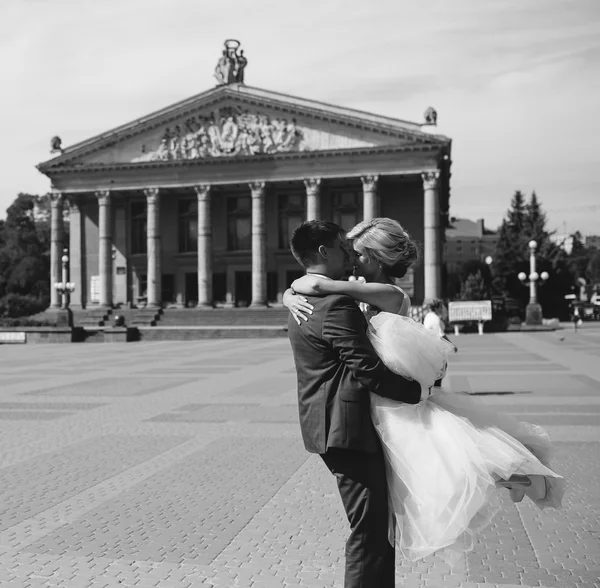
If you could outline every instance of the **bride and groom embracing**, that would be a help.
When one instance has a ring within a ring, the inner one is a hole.
[[[520,501],[526,493],[539,507],[559,507],[564,489],[563,479],[547,467],[551,446],[545,430],[486,408],[464,393],[431,392],[435,381],[442,377],[454,346],[410,318],[410,299],[395,283],[418,258],[418,248],[396,220],[380,218],[360,223],[347,234],[336,224],[322,221],[306,221],[296,228],[290,240],[291,251],[306,273],[284,294],[284,304],[290,309],[289,332],[297,374],[300,424],[306,450],[319,454],[337,481],[339,492],[351,529],[346,545],[345,588],[371,587],[390,588],[394,586],[396,548],[404,559],[414,561],[436,552],[451,563],[459,553],[472,549],[474,535],[488,524],[494,513],[491,504],[498,488],[509,488],[513,500]],[[375,314],[368,322],[357,303],[368,305]],[[366,281],[342,279],[352,270]]]

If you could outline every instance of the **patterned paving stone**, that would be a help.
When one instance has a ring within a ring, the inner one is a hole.
[[[33,409],[44,410],[89,410],[106,405],[102,403],[72,402],[38,402],[32,401],[30,402],[0,402],[0,410],[14,409],[15,410],[29,410]]]
[[[28,410],[12,411],[4,411],[0,410],[0,420],[16,421],[27,420],[35,421],[50,420],[56,420],[73,414],[69,412],[62,412],[56,411],[48,412]]]
[[[249,522],[308,457],[302,446],[296,441],[281,441],[275,443],[270,439],[241,439],[219,441],[154,476],[84,516],[75,524],[68,525],[30,546],[27,550],[38,553],[69,554],[87,557],[105,557],[163,562],[209,564]]]
[[[3,374],[15,382],[0,389],[0,412],[72,413],[56,420],[1,421],[0,433],[0,511],[7,525],[0,533],[0,586],[59,588],[107,586],[205,586],[213,588],[254,588],[261,586],[342,587],[344,541],[348,530],[334,480],[318,458],[305,453],[298,430],[294,370],[287,340],[219,341],[70,346],[68,358],[58,346],[3,347]],[[590,423],[600,412],[600,363],[589,352],[600,339],[600,329],[567,347],[554,344],[545,333],[458,337],[460,349],[443,384],[456,391],[461,382],[478,392],[492,392],[478,398],[485,404],[531,421],[541,416],[557,447],[556,469],[568,475],[570,485],[564,511],[540,511],[525,501],[515,506],[502,491],[502,513],[472,551],[451,570],[436,556],[412,564],[397,557],[397,585],[407,587],[505,588],[543,585],[549,588],[596,588],[600,555],[598,543],[600,425]],[[96,394],[98,387],[106,388],[107,373],[103,366],[112,366],[109,379],[123,381],[119,393]],[[78,399],[55,398],[66,387],[74,391]],[[75,405],[104,404],[95,410],[74,409]],[[545,370],[550,363],[565,372]],[[173,387],[152,388],[168,381]],[[90,387],[95,393],[76,393]]]
[[[268,406],[252,404],[236,405],[196,404],[193,410],[184,411],[181,407],[174,413],[159,415],[150,419],[151,422],[212,422],[245,421],[261,423],[274,422],[299,422],[297,406]]]
[[[5,530],[114,475],[180,443],[185,439],[177,437],[125,436],[107,436],[76,444],[56,452],[41,455],[1,470],[0,499],[2,506],[0,513],[0,532]]]
[[[57,387],[52,387],[25,393],[23,395],[46,395],[69,396],[111,396],[122,397],[146,395],[193,382],[194,378],[134,378],[113,377],[98,379],[92,381]]]

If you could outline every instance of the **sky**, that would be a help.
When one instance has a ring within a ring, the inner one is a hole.
[[[42,194],[50,190],[49,180],[35,169],[35,165],[50,158],[50,137],[59,134],[65,147],[214,87],[213,71],[226,38],[240,39],[248,61],[244,81],[252,86],[418,122],[430,104],[438,111],[439,132],[452,138],[451,216],[485,220],[487,226],[497,228],[508,208],[514,191],[520,189],[528,196],[535,190],[547,214],[551,230],[600,235],[600,0],[370,0],[102,0],[0,0],[0,218],[19,192]]]

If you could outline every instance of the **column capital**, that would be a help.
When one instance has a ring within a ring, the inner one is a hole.
[[[264,181],[256,181],[254,182],[250,182],[249,185],[253,197],[262,197],[264,194],[264,192],[266,184]]]
[[[378,179],[379,181],[379,175],[368,175],[366,176],[361,176],[361,180],[363,184],[363,191],[373,191],[377,189]]]
[[[149,187],[151,188],[146,188],[142,191],[146,197],[148,205],[149,204],[156,204],[157,201],[160,195],[160,191],[159,188],[155,187]]]
[[[67,199],[68,204],[70,213],[71,212],[76,213],[80,212],[80,197],[76,195],[69,195]]]
[[[421,173],[421,175],[423,182],[424,189],[436,189],[437,185],[440,175],[439,169],[434,171],[429,171]]]
[[[94,193],[96,197],[98,200],[99,205],[106,205],[109,203],[110,199],[110,195],[111,195],[109,190],[100,190],[102,191],[97,191]]]
[[[211,189],[212,188],[211,184],[202,184],[194,186],[197,195],[198,201],[203,201],[207,199],[210,195]]]
[[[61,192],[55,191],[53,191],[49,193],[49,197],[51,202],[51,207],[55,208],[56,207],[62,206],[64,199],[64,194]]]
[[[319,193],[321,182],[321,178],[305,178],[304,182],[306,189],[307,194],[311,195],[315,195]]]

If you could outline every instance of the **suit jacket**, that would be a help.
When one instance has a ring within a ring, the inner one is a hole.
[[[395,400],[413,404],[420,401],[420,385],[415,381],[408,380],[389,371],[379,359],[366,335],[366,320],[353,299],[344,295],[331,295],[324,297],[307,297],[314,307],[313,314],[299,325],[290,314],[288,322],[288,331],[297,370],[300,425],[306,449],[310,452],[323,454],[328,448],[340,448],[371,452],[379,451],[380,445],[370,415],[370,391]]]

